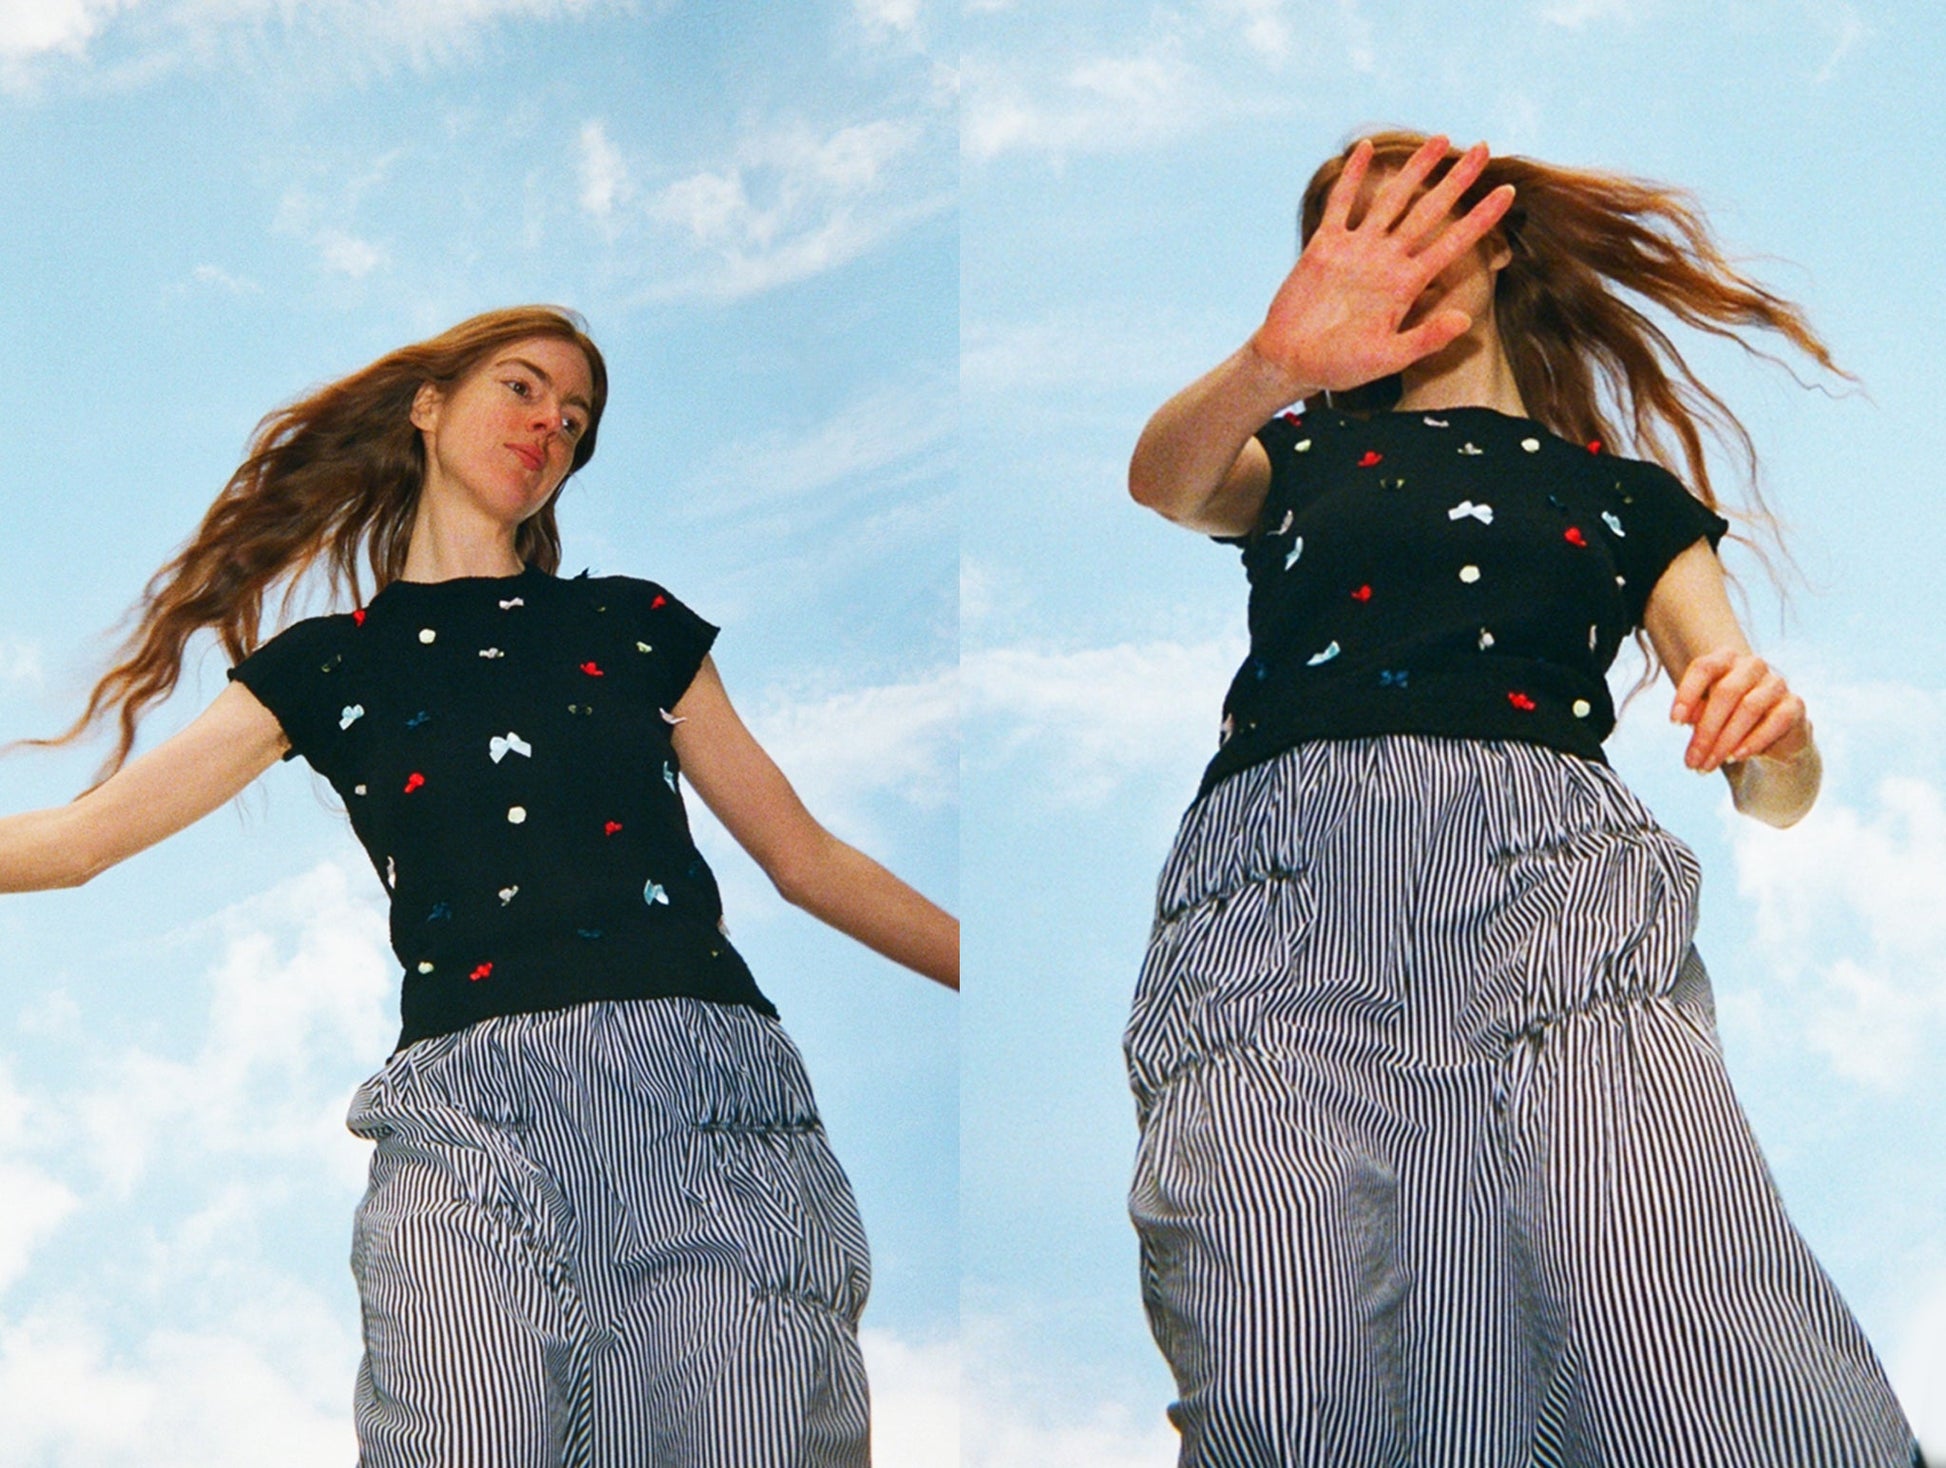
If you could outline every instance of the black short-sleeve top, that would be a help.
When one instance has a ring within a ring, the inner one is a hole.
[[[1361,418],[1327,411],[1280,414],[1257,434],[1271,464],[1271,484],[1253,532],[1237,539],[1250,584],[1250,651],[1226,695],[1220,748],[1204,774],[1200,794],[1226,776],[1309,739],[1407,733],[1531,741],[1599,762],[1616,717],[1604,677],[1623,641],[1640,623],[1649,594],[1668,563],[1701,538],[1714,547],[1729,526],[1662,467],[1567,441],[1530,420],[1475,406],[1429,412],[1388,412]]]
[[[403,967],[401,1046],[495,1015],[549,1009],[591,1000],[689,996],[775,1012],[724,933],[719,888],[690,836],[671,736],[677,705],[708,652],[717,630],[655,583],[626,577],[560,579],[530,566],[513,577],[463,577],[435,583],[392,581],[363,610],[295,622],[229,670],[279,719],[292,747],[332,784],[390,897],[391,943]]]

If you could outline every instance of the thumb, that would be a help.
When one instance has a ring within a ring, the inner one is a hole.
[[[1398,345],[1401,351],[1408,354],[1407,360],[1416,361],[1437,352],[1471,328],[1472,318],[1466,311],[1450,307],[1437,311],[1411,330],[1400,335]]]

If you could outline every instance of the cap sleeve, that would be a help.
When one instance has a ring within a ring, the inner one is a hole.
[[[642,582],[640,619],[642,638],[656,653],[655,693],[661,708],[672,709],[688,689],[720,630],[695,612],[665,588],[653,582]]]
[[[1244,536],[1213,536],[1216,541],[1225,545],[1246,546],[1263,535],[1267,527],[1281,523],[1286,511],[1296,508],[1310,494],[1317,476],[1313,466],[1323,461],[1321,456],[1314,456],[1310,449],[1319,424],[1315,416],[1292,409],[1278,415],[1258,429],[1254,437],[1262,446],[1268,459],[1271,478],[1263,506],[1251,531]]]
[[[1697,499],[1675,476],[1658,464],[1626,460],[1629,471],[1621,481],[1622,504],[1616,513],[1622,527],[1616,539],[1617,559],[1626,582],[1623,594],[1631,625],[1640,625],[1651,592],[1670,562],[1699,540],[1706,539],[1713,550],[1730,527],[1728,521]]]
[[[287,762],[303,753],[308,759],[334,716],[329,704],[336,689],[331,680],[339,655],[337,640],[339,617],[308,618],[283,630],[225,672],[228,680],[242,683],[276,717],[292,747],[281,758]]]

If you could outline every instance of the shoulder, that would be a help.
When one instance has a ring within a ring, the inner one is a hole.
[[[354,633],[365,618],[362,611],[322,614],[293,622],[260,641],[249,657],[274,651],[275,655],[290,656],[337,646]]]
[[[572,591],[599,602],[606,602],[646,611],[658,610],[678,599],[665,583],[652,579],[629,575],[597,575],[584,571],[577,576],[562,579],[561,584]]]

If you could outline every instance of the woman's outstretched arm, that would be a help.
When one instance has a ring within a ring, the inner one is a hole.
[[[1147,423],[1130,462],[1129,485],[1132,498],[1181,525],[1210,533],[1242,535],[1251,529],[1269,486],[1269,464],[1251,435],[1279,408],[1324,389],[1342,390],[1387,376],[1449,344],[1473,324],[1468,314],[1429,298],[1412,327],[1403,323],[1443,270],[1487,235],[1512,203],[1512,186],[1496,188],[1457,220],[1449,212],[1487,164],[1484,144],[1467,150],[1439,183],[1415,199],[1415,193],[1448,147],[1447,138],[1436,135],[1378,187],[1355,227],[1348,221],[1373,156],[1369,142],[1355,148],[1328,197],[1322,219],[1248,344],[1172,398]]]
[[[1700,540],[1676,557],[1658,580],[1645,609],[1644,625],[1676,689],[1670,719],[1693,726],[1684,763],[1701,772],[1722,769],[1738,810],[1779,828],[1794,824],[1814,803],[1821,780],[1821,763],[1803,701],[1791,691],[1782,677],[1753,652],[1729,603],[1721,564],[1708,544]]]
[[[751,855],[786,900],[894,961],[957,991],[959,984],[959,928],[955,919],[870,858],[832,835],[811,815],[779,769],[752,736],[731,705],[712,660],[707,657],[674,712],[682,721],[671,734],[684,776],[736,840]]]
[[[181,830],[235,796],[280,758],[289,743],[275,717],[240,682],[228,686],[196,720],[153,750],[129,762],[111,778],[66,805],[0,818],[0,893],[78,887],[115,864]]]

